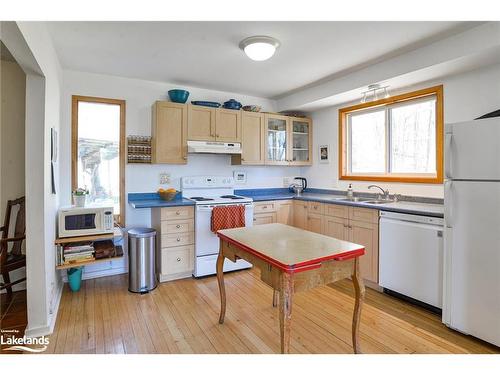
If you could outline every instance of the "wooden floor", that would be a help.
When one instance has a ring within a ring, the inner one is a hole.
[[[0,334],[3,334],[5,341],[8,336],[17,337],[23,337],[27,324],[27,311],[26,290],[22,291],[14,292],[10,296],[6,293],[0,294]],[[9,345],[0,344],[0,354],[16,354],[19,352],[7,351],[2,350]]]
[[[272,290],[260,281],[258,271],[249,270],[226,274],[227,310],[225,324],[218,325],[219,295],[216,278],[188,279],[164,283],[149,294],[139,295],[127,292],[127,275],[121,275],[84,281],[80,292],[73,293],[65,286],[54,334],[50,338],[48,353],[280,353],[278,310],[272,307]],[[361,348],[364,353],[500,353],[499,348],[450,330],[441,324],[439,316],[391,297],[368,289],[360,327]],[[295,295],[292,317],[292,353],[352,353],[351,340],[351,324],[353,304],[353,291],[349,280]]]

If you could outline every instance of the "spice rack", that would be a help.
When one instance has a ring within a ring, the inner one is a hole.
[[[127,163],[151,163],[151,136],[146,136],[132,135],[127,137]]]

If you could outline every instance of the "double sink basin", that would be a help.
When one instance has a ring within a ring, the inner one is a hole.
[[[334,198],[333,200],[337,201],[350,202],[354,202],[371,204],[376,205],[383,204],[387,204],[395,202],[394,200],[386,199],[377,199],[358,197],[354,197],[352,198]]]

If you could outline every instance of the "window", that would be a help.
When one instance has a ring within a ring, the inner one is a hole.
[[[423,90],[346,108],[339,109],[339,164],[340,180],[351,180],[436,183],[442,183],[442,168],[443,156],[442,149],[443,127],[442,86]]]
[[[72,189],[85,188],[89,190],[88,203],[113,206],[115,217],[118,223],[125,225],[124,208],[124,176],[125,118],[125,101],[121,100],[89,97],[72,96]]]

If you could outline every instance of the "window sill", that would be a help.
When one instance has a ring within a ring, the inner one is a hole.
[[[409,176],[387,175],[343,175],[338,179],[342,180],[355,181],[368,181],[387,182],[410,183],[435,184],[443,184],[443,178],[438,176],[426,177],[428,176]]]

